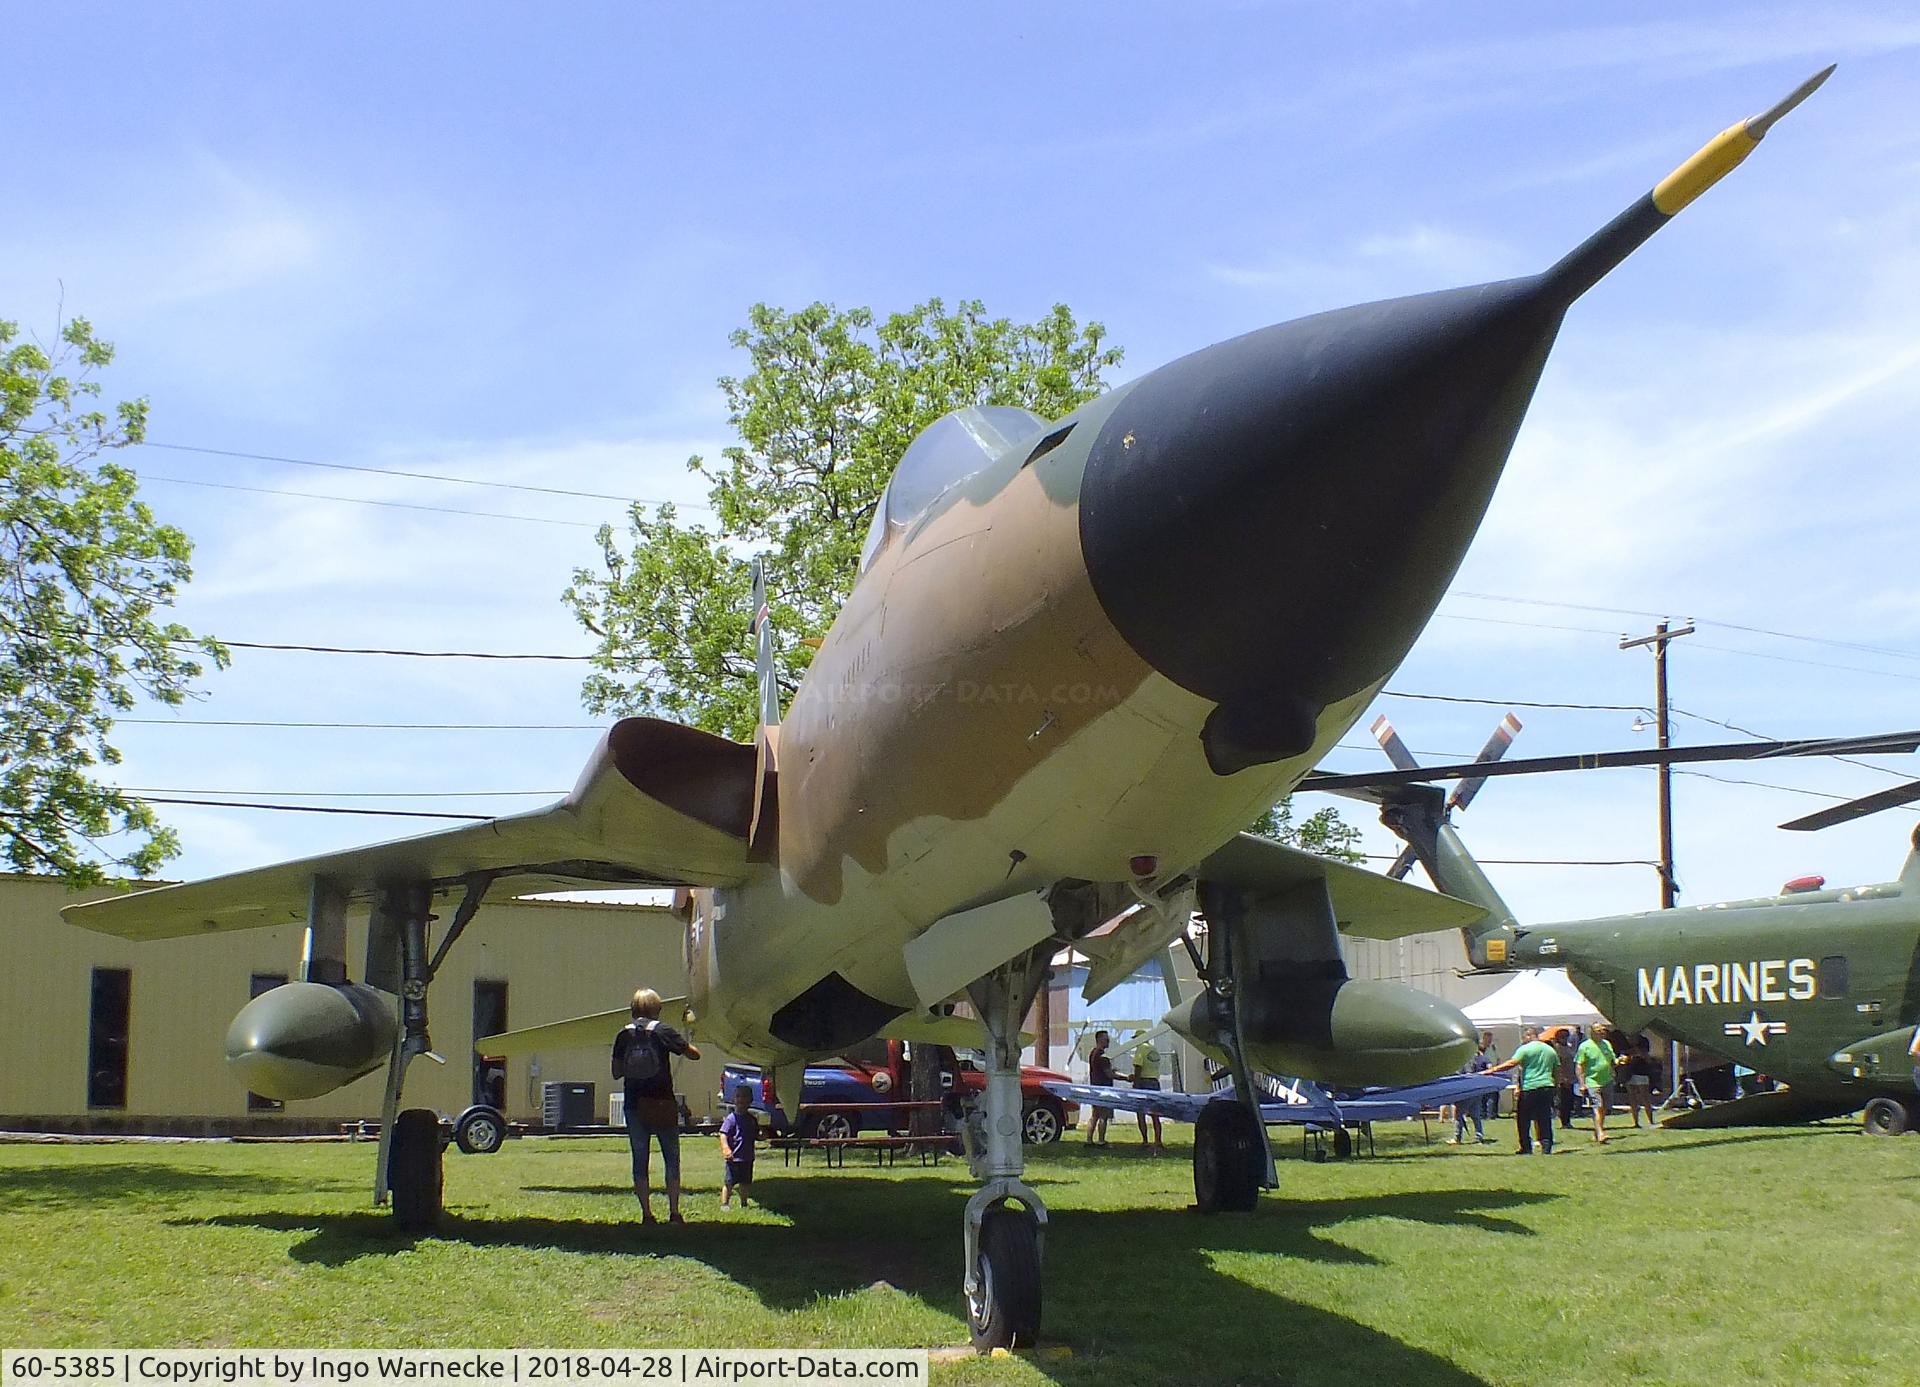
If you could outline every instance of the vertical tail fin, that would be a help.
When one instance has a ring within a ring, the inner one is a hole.
[[[753,615],[749,630],[756,636],[756,669],[759,697],[758,721],[762,727],[774,727],[780,723],[780,696],[775,664],[768,600],[766,594],[764,560],[755,558],[752,569],[752,593]]]

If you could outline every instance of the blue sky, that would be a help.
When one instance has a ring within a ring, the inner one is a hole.
[[[1920,419],[1920,20],[1890,6],[1624,5],[1597,11],[1513,4],[760,7],[254,6],[40,6],[8,17],[17,128],[0,249],[0,314],[47,335],[63,303],[119,344],[110,389],[152,399],[154,442],[696,502],[685,459],[729,441],[715,377],[737,367],[725,340],[754,301],[903,307],[935,293],[1030,317],[1057,300],[1107,324],[1132,374],[1230,334],[1338,304],[1541,269],[1713,135],[1833,60],[1837,76],[1748,161],[1579,305],[1569,318],[1489,520],[1438,618],[1391,688],[1498,699],[1637,705],[1652,700],[1650,661],[1614,646],[1661,613],[1702,623],[1672,657],[1679,707],[1775,735],[1920,725],[1920,593],[1909,555]],[[153,504],[199,543],[183,620],[235,640],[578,653],[588,648],[557,596],[619,505],[145,448],[132,454]],[[125,725],[124,784],[283,798],[295,791],[557,791],[570,784],[595,732],[339,731]],[[581,723],[577,667],[242,652],[181,720]],[[1890,815],[1810,839],[1770,827],[1821,799],[1687,776],[1676,783],[1678,862],[1687,900],[1760,893],[1805,870],[1846,882],[1891,876],[1914,816]],[[1490,786],[1461,827],[1487,858],[1650,858],[1652,775],[1626,772]],[[407,832],[406,821],[175,808],[189,876]],[[1513,867],[1494,874],[1526,916],[1651,905],[1650,869]],[[1501,710],[1389,698],[1381,704],[1420,754],[1472,754]],[[1629,713],[1523,709],[1522,753],[1645,744]],[[1894,783],[1865,767],[1776,765],[1714,773],[1845,795]],[[485,519],[193,486],[165,478],[516,514],[555,523]],[[538,803],[538,796],[376,801],[486,812]],[[1371,768],[1363,727],[1336,765]],[[1718,739],[1724,730],[1683,717],[1683,740]],[[1756,626],[1849,646],[1730,629]]]

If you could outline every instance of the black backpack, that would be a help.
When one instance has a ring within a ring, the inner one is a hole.
[[[633,1093],[651,1084],[662,1072],[665,1066],[664,1045],[653,1033],[658,1021],[642,1021],[636,1020],[627,1027],[630,1037],[624,1058],[623,1074],[627,1093]]]

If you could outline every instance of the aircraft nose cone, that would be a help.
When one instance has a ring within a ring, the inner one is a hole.
[[[1221,773],[1307,751],[1319,710],[1382,679],[1398,664],[1437,604],[1481,520],[1554,337],[1563,308],[1531,278],[1363,305],[1275,326],[1194,353],[1142,377],[1116,405],[1090,449],[1081,490],[1080,539],[1091,584],[1110,620],[1138,653],[1171,681],[1222,705],[1208,729],[1208,755]]]

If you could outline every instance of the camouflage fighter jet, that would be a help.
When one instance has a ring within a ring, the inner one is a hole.
[[[1564,315],[1580,296],[1742,159],[1825,72],[1767,112],[1727,129],[1544,274],[1324,312],[1210,346],[1126,383],[1059,420],[1005,407],[968,407],[935,422],[906,450],[874,515],[855,586],[781,722],[764,601],[757,616],[762,724],[751,745],[644,716],[612,726],[572,792],[549,809],[71,908],[73,923],[139,940],[307,921],[314,941],[307,975],[252,1002],[228,1038],[234,1065],[255,1092],[310,1096],[388,1064],[388,1100],[376,1186],[406,1224],[429,1224],[438,1212],[441,1168],[432,1114],[397,1109],[408,1061],[430,1050],[426,1000],[435,965],[496,883],[520,893],[583,885],[689,886],[687,1023],[700,1040],[775,1067],[790,1094],[804,1062],[875,1034],[952,1037],[946,1003],[965,996],[979,1015],[989,1080],[967,1123],[978,1190],[964,1211],[964,1287],[972,1336],[981,1346],[1030,1342],[1039,1331],[1044,1204],[1021,1179],[1019,1027],[1056,949],[1136,906],[1171,942],[1195,903],[1208,920],[1208,1023],[1235,1076],[1239,1102],[1210,1104],[1196,1134],[1196,1183],[1210,1208],[1246,1208],[1275,1179],[1251,1075],[1259,1067],[1340,1083],[1356,1052],[1369,1057],[1362,1083],[1411,1082],[1455,1070],[1474,1042],[1458,1011],[1410,988],[1348,979],[1336,931],[1383,937],[1471,923],[1478,908],[1235,832],[1296,786],[1369,704],[1431,617],[1483,516]],[[371,920],[363,982],[346,981],[344,916],[364,906]],[[460,898],[436,951],[429,951],[430,911],[445,894]],[[619,1015],[579,1023],[609,1040]]]

